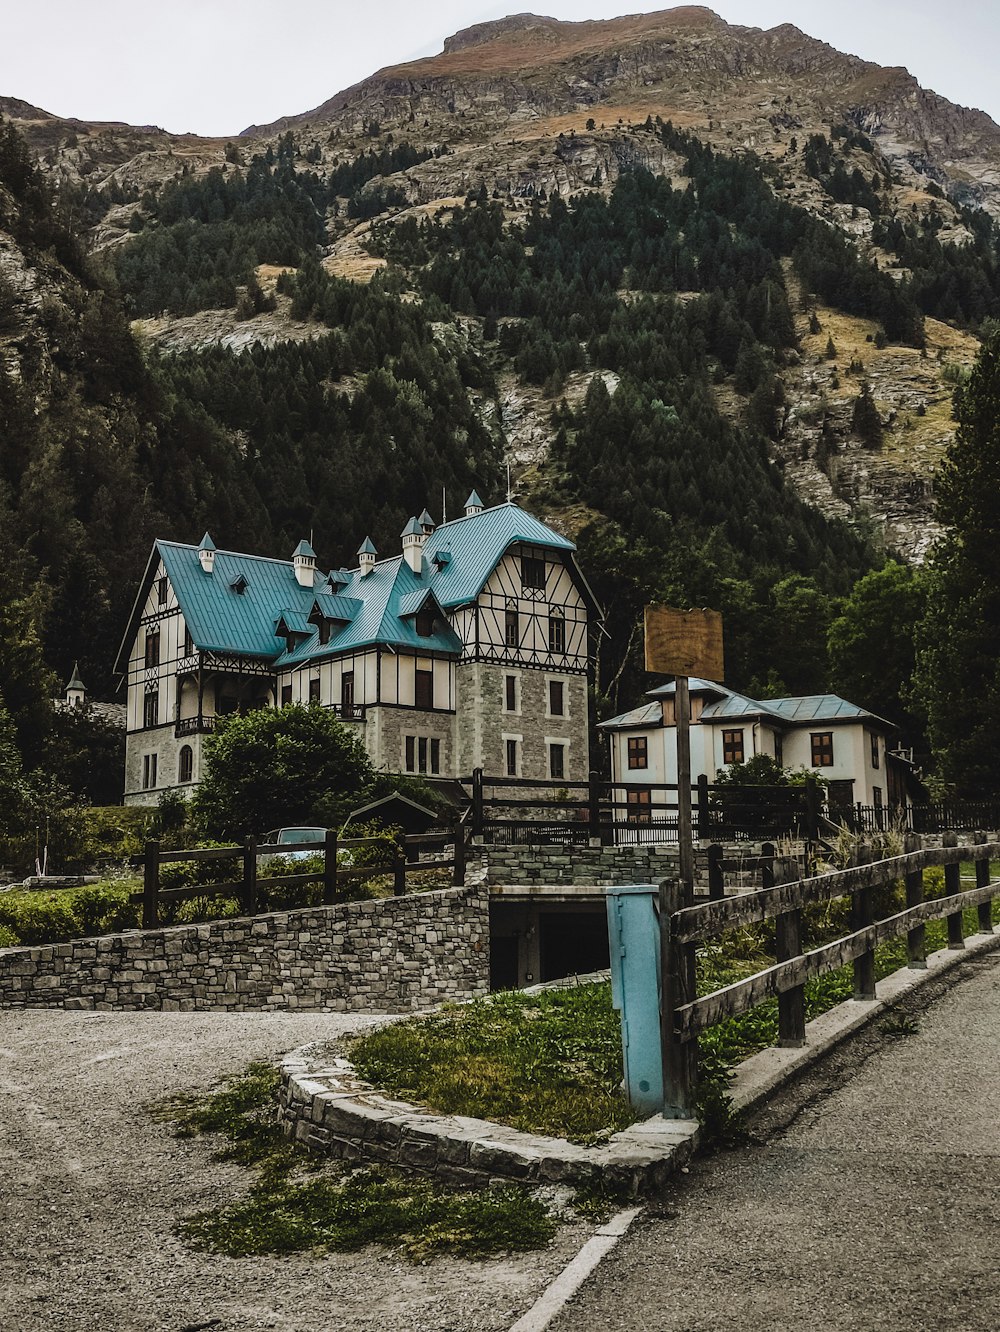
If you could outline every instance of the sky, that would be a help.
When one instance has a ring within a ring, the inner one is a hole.
[[[167,5],[146,0],[33,0],[4,6],[0,47],[0,96],[14,96],[61,116],[157,125],[172,132],[232,136],[247,126],[307,111],[381,67],[439,52],[445,38],[463,27],[526,9],[567,20],[606,18],[669,7],[665,2],[522,0],[493,4],[480,0],[383,0],[361,5],[340,0],[171,0]],[[764,28],[788,22],[840,49],[884,65],[905,65],[924,85],[962,105],[980,107],[1000,122],[1000,83],[995,76],[996,51],[1000,40],[1000,9],[985,0],[740,0],[717,0],[709,6],[731,23]]]

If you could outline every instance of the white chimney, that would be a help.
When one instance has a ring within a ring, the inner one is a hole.
[[[299,542],[293,554],[293,566],[296,580],[299,585],[305,588],[313,588],[316,563],[316,555],[310,544],[304,539]]]
[[[80,678],[78,663],[75,661],[71,679],[66,686],[65,695],[65,705],[70,708],[84,707],[86,699],[86,689]]]
[[[483,511],[483,502],[474,489],[465,503],[465,516],[472,516]]]
[[[377,555],[377,551],[370,538],[366,537],[358,551],[359,573],[363,577],[371,573],[375,566]]]
[[[204,535],[198,552],[199,558],[203,571],[209,574],[213,574],[214,563],[216,552],[216,546],[207,530]]]
[[[422,550],[427,537],[417,518],[412,517],[402,532],[402,551],[404,559],[413,572],[419,575],[422,571]]]

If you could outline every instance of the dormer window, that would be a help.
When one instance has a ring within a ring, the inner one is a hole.
[[[246,578],[241,572],[230,583],[230,588],[236,595],[243,595],[249,585]]]
[[[414,617],[415,630],[418,636],[427,638],[433,636],[434,628],[435,614],[432,606],[426,604]]]
[[[546,581],[546,569],[544,559],[533,556],[523,556],[521,562],[521,575],[522,587],[531,589],[544,590]]]

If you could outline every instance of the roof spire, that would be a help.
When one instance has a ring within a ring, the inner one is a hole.
[[[370,538],[367,535],[358,550],[360,576],[365,576],[372,571],[376,563],[377,551]]]
[[[474,488],[465,503],[465,516],[470,516],[482,512],[484,506],[482,500]]]
[[[202,539],[199,549],[198,554],[202,569],[209,574],[213,572],[215,556],[216,556],[216,546],[207,530]]]
[[[65,688],[65,704],[70,707],[83,707],[86,697],[86,689],[80,677],[78,661],[75,660],[71,678]]]

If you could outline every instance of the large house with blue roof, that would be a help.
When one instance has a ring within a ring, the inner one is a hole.
[[[202,742],[222,715],[259,707],[317,702],[356,728],[377,768],[449,779],[467,776],[478,766],[491,775],[565,781],[586,779],[588,768],[588,681],[591,623],[601,612],[576,561],[573,543],[510,501],[487,509],[474,491],[461,518],[436,525],[427,510],[404,526],[399,553],[382,559],[368,537],[361,543],[355,567],[320,572],[311,544],[303,540],[286,561],[217,549],[207,533],[199,546],[159,540],[154,544],[119,656],[118,669],[127,679],[126,803],[154,803],[165,790],[191,792],[201,776]]]
[[[693,678],[689,682],[691,702],[691,770],[694,777],[704,773],[711,782],[718,770],[764,753],[784,767],[812,769],[826,781],[830,803],[835,806],[865,805],[877,809],[906,803],[906,767],[889,748],[897,729],[889,722],[833,694],[761,700],[752,699],[715,682]],[[649,819],[652,805],[667,803],[662,792],[655,796],[650,786],[677,781],[677,736],[674,708],[675,684],[671,682],[647,693],[648,703],[598,725],[609,739],[612,781],[624,792],[630,820]]]

